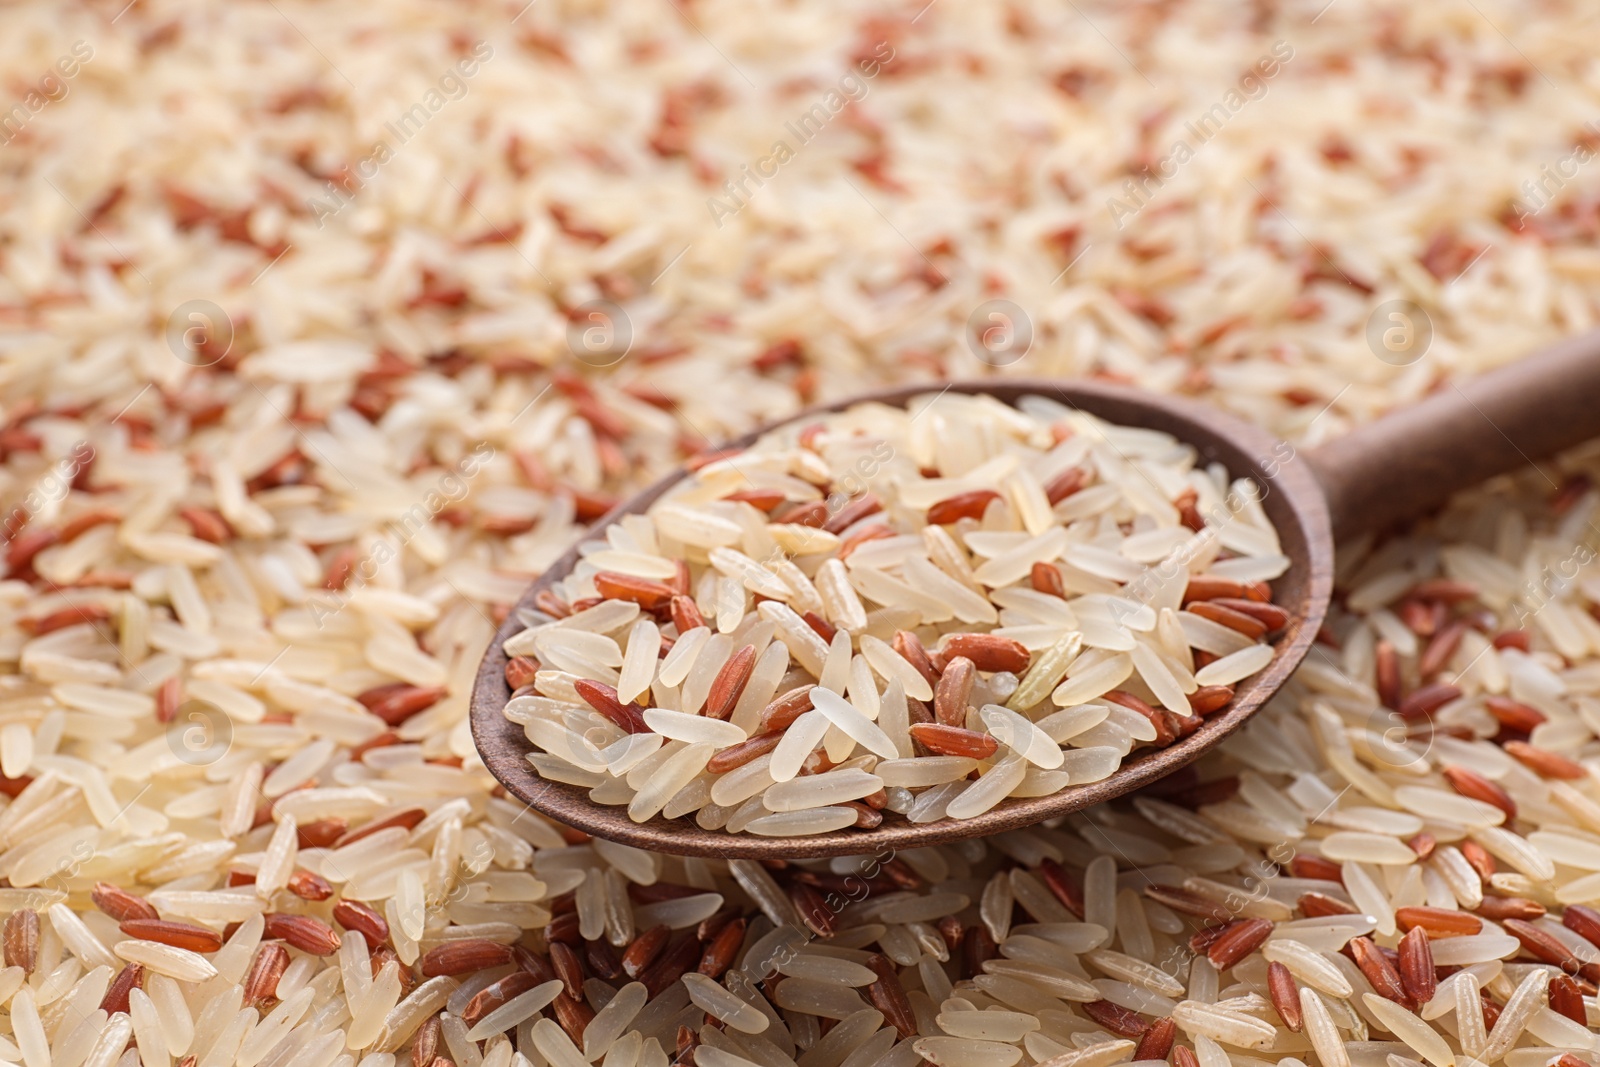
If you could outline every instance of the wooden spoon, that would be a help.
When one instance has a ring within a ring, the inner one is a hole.
[[[502,715],[511,694],[505,676],[504,641],[524,628],[513,613],[495,636],[478,672],[471,703],[471,726],[479,754],[510,794],[547,816],[596,836],[659,852],[733,858],[794,858],[874,854],[998,833],[1063,815],[1126,794],[1187,765],[1240,727],[1285,681],[1309,651],[1325,616],[1332,588],[1335,538],[1382,531],[1399,521],[1428,513],[1457,491],[1600,435],[1600,331],[1457,386],[1450,386],[1305,455],[1255,427],[1199,403],[1088,381],[986,380],[952,383],[949,391],[990,395],[1010,404],[1027,394],[1051,397],[1117,424],[1163,430],[1196,447],[1205,461],[1220,461],[1232,476],[1254,476],[1265,492],[1264,505],[1292,565],[1274,584],[1274,600],[1292,616],[1266,669],[1238,684],[1232,703],[1189,736],[1161,749],[1135,750],[1109,778],[1042,797],[1009,799],[979,817],[915,825],[893,816],[874,830],[847,829],[813,836],[768,837],[703,830],[689,817],[634,823],[623,806],[592,804],[583,788],[543,780],[525,759],[532,749],[521,728]],[[772,429],[871,400],[897,406],[936,390],[926,383],[851,397],[747,434],[726,447],[742,449]],[[642,491],[599,520],[597,531],[624,514],[643,511],[687,473],[679,470]],[[570,572],[579,557],[575,546],[530,587],[517,606],[532,610],[536,594]]]

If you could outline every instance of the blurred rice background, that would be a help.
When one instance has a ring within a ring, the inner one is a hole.
[[[0,56],[11,115],[2,152],[6,398],[121,404],[154,381],[129,412],[149,418],[196,378],[163,340],[169,314],[188,299],[214,301],[240,334],[226,360],[257,382],[275,377],[249,357],[303,342],[338,349],[306,407],[323,413],[344,402],[379,350],[452,381],[492,374],[508,390],[572,366],[563,311],[606,297],[626,312],[634,343],[598,386],[647,396],[696,441],[871,382],[987,372],[960,338],[968,316],[985,298],[1009,298],[1029,316],[1036,343],[1008,373],[1106,375],[1207,396],[1292,436],[1322,437],[1453,374],[1493,365],[1594,319],[1595,175],[1574,162],[1549,206],[1514,226],[1522,186],[1596,137],[1595,17],[1572,5],[1305,3],[750,5],[700,2],[344,5],[283,2],[176,6],[142,0],[128,5],[8,4]],[[720,218],[707,202],[771,147],[862,58],[886,47],[894,59],[734,215]],[[1157,161],[1279,41],[1293,57],[1131,217],[1111,206],[1129,179]],[[1397,370],[1371,357],[1363,333],[1371,309],[1388,298],[1414,299],[1433,319],[1429,358]],[[404,144],[389,130],[477,48],[489,56]],[[75,48],[93,52],[36,112],[28,103]],[[394,151],[368,181],[356,170],[382,140]]]
[[[51,2],[0,7],[0,485],[7,580],[0,581],[0,787],[52,812],[25,863],[12,838],[17,808],[0,809],[6,888],[5,911],[52,910],[40,952],[100,961],[120,935],[87,895],[93,882],[212,889],[228,868],[287,864],[294,822],[327,824],[338,782],[360,784],[352,826],[418,804],[431,814],[402,856],[429,870],[429,894],[490,872],[512,899],[452,901],[392,924],[404,964],[448,923],[493,925],[503,939],[543,927],[572,870],[527,872],[534,856],[584,854],[609,881],[711,878],[707,868],[621,850],[560,852],[572,839],[492,795],[464,722],[469,681],[494,626],[534,576],[619,494],[750,424],[880,384],[988,374],[1101,377],[1204,398],[1299,442],[1316,442],[1441,385],[1595,324],[1599,283],[1600,25],[1592,7],[1560,1],[1073,2],[747,3],[676,0],[328,3]],[[1520,560],[1528,526],[1493,503],[1455,529]],[[222,709],[197,749],[167,727],[187,697]],[[368,1042],[399,986],[350,1002]],[[420,904],[423,877],[411,868],[368,894]],[[1419,342],[1384,348],[1392,301]],[[933,882],[969,862],[955,850],[918,868]],[[1504,609],[1523,573],[1492,568]],[[1415,549],[1419,578],[1437,574],[1436,544]],[[1538,512],[1550,487],[1534,477],[1519,501]],[[1595,506],[1582,475],[1561,506]],[[111,1028],[103,1061],[113,1063],[128,1032]],[[393,750],[363,765],[349,756],[372,743]],[[344,1039],[317,1035],[329,1063]],[[314,1020],[345,1026],[336,1003]],[[196,1011],[215,988],[190,986]]]

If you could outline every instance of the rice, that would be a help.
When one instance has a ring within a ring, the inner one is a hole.
[[[112,948],[118,958],[143,966],[157,973],[179,981],[191,983],[200,982],[216,976],[216,969],[197,953],[176,947],[144,941],[120,941]]]
[[[1021,1049],[996,1042],[952,1037],[928,1037],[918,1039],[914,1045],[916,1052],[926,1061],[941,1067],[978,1067],[985,1064],[994,1064],[998,1067],[1007,1067],[1018,1062],[1023,1053]]]
[[[1171,1010],[1171,1018],[1192,1038],[1213,1040],[1244,1048],[1255,1048],[1272,1041],[1277,1031],[1271,1024],[1254,1017],[1224,1010],[1215,1005],[1182,1001]]]
[[[829,832],[857,824],[861,816],[855,807],[829,805],[821,807],[807,807],[796,810],[762,815],[758,814],[743,824],[742,829],[761,836],[783,836],[806,835]]]
[[[688,990],[691,1001],[727,1025],[743,1033],[758,1034],[768,1029],[769,1021],[766,1016],[709,978],[699,974],[688,974],[683,979]]]
[[[1540,968],[1532,969],[1516,986],[1488,1035],[1482,1058],[1489,1063],[1505,1055],[1518,1040],[1532,1015],[1540,1008],[1540,1002],[1551,979],[1550,971]]]
[[[586,840],[497,795],[465,730],[466,693],[491,633],[522,592],[612,503],[723,436],[878,384],[992,373],[1106,378],[1201,395],[1305,446],[1595,318],[1584,194],[1538,176],[1583,141],[1593,102],[1537,76],[1581,68],[1597,42],[1570,4],[1517,12],[1514,49],[1487,18],[1333,5],[1292,39],[1293,58],[1170,178],[1139,163],[1273,48],[1252,9],[1205,4],[1159,20],[1141,5],[863,11],[808,2],[752,20],[701,5],[690,22],[620,2],[592,34],[584,12],[401,2],[375,21],[316,4],[179,13],[137,4],[98,21],[67,5],[8,11],[6,136],[11,166],[0,443],[0,864],[2,1056],[31,1066],[195,1062],[281,1067],[461,1066],[910,1067],[938,1063],[1392,1064],[1452,1057],[1517,1067],[1594,1061],[1592,974],[1599,723],[1592,447],[1474,491],[1401,536],[1340,545],[1340,609],[1287,690],[1220,751],[1131,801],[962,846],[781,866],[649,856]],[[750,831],[855,825],[866,797],[783,813],[761,803],[831,773],[880,779],[885,818],[938,819],[1103,778],[1153,736],[1115,691],[1181,716],[1188,687],[1232,677],[1267,647],[1182,603],[1183,584],[1146,576],[1179,551],[1209,576],[1271,581],[1284,559],[1249,492],[1221,536],[1196,544],[1174,515],[1182,471],[1204,516],[1235,480],[1134,427],[1096,426],[1041,399],[1018,411],[949,396],[906,413],[860,409],[786,460],[758,451],[705,463],[697,491],[589,540],[565,618],[529,617],[510,648],[540,661],[518,705],[558,748],[539,772],[633,802],[681,752],[756,732],[777,697],[833,668],[806,746],[689,782],[640,806]],[[995,738],[982,710],[1006,707],[1045,733],[1061,764],[1045,768],[1037,737],[1003,716],[1020,748],[979,758],[917,750],[910,728],[939,687],[895,646],[899,629],[944,661],[949,634],[999,632],[1028,654],[1025,668],[978,671],[960,728]],[[1355,937],[1392,951],[1417,907],[1483,918],[1481,932],[1430,941],[1435,966],[1460,969],[1413,1015],[1342,953]],[[573,948],[576,985],[534,1011],[467,1007],[520,963],[428,977],[420,962],[442,946],[486,941],[550,968],[552,942]],[[687,631],[626,601],[580,606],[599,573],[676,582],[682,557],[704,625]],[[210,954],[128,937],[92,897],[101,880],[225,941]],[[582,704],[580,676],[718,732],[633,743]],[[1424,305],[1441,343],[1405,367],[1372,361],[1366,324],[1392,293]],[[836,124],[770,181],[752,160],[850,70]],[[1216,913],[1276,923],[1266,944],[1220,971],[1192,944]],[[1288,1031],[1267,996],[1267,960],[1290,969],[1309,1029]],[[746,645],[756,657],[724,721],[703,716],[721,669]],[[617,961],[657,923],[675,932],[637,977]],[[371,173],[372,142],[426,112],[429,124]],[[1187,1021],[1169,1052],[1124,1035],[1164,1014]],[[929,527],[926,509],[971,492],[984,512]],[[1327,101],[1381,96],[1354,138]],[[998,293],[1024,314],[996,333],[973,309]],[[1434,709],[1402,717],[1384,701],[1436,686]],[[763,1031],[710,1024],[689,986],[706,999]],[[805,621],[807,611],[844,627],[847,658]],[[773,494],[834,531],[760,511]],[[1076,468],[1083,483],[1052,507],[1043,487]],[[272,1000],[244,996],[260,952]],[[1080,431],[1058,443],[1033,431],[1065,420]],[[886,512],[843,513],[870,488]]]
[[[597,1013],[583,1032],[583,1055],[589,1060],[608,1052],[627,1033],[638,1033],[627,1029],[648,999],[648,991],[642,983],[630,982],[622,987]]]
[[[560,984],[555,982],[545,982],[512,999],[484,1015],[466,1034],[468,1040],[476,1042],[515,1027],[526,1019],[531,1018],[560,994]]]
[[[779,973],[793,977],[802,977],[835,982],[856,987],[868,985],[877,980],[877,975],[871,969],[847,960],[812,954],[801,953],[779,962]]]
[[[632,921],[638,928],[647,929],[656,925],[664,925],[671,929],[681,929],[696,925],[708,919],[723,907],[725,899],[721,893],[703,893],[639,906],[631,910]]]
[[[1103,779],[1119,765],[1108,751],[1074,759],[1062,777],[1029,777],[1022,760],[1045,772],[1063,768],[1070,750],[1113,749],[1103,738],[1170,745],[1197,714],[1188,696],[1202,686],[1231,686],[1263,668],[1275,653],[1263,640],[1288,620],[1259,583],[1212,578],[1217,546],[1275,556],[1278,545],[1269,528],[1248,536],[1225,531],[1266,519],[1241,503],[1200,515],[1191,502],[1218,492],[1192,451],[1159,434],[1137,439],[1145,470],[1131,482],[1108,423],[1036,399],[1009,413],[980,398],[941,395],[912,402],[906,415],[876,405],[846,410],[799,430],[777,430],[746,451],[742,461],[707,466],[676,486],[613,540],[631,547],[621,552],[596,539],[579,548],[582,563],[547,594],[557,616],[581,602],[589,612],[614,602],[651,610],[665,628],[636,622],[628,640],[670,642],[658,670],[646,655],[631,659],[624,700],[617,640],[539,621],[506,647],[580,681],[535,685],[547,702],[514,701],[507,711],[537,748],[532,761],[542,774],[587,784],[596,803],[625,803],[636,822],[656,815],[659,787],[642,794],[616,787],[567,725],[597,712],[595,735],[616,740],[650,731],[667,739],[728,749],[759,735],[773,752],[772,783],[753,794],[774,814],[876,795],[797,791],[790,781],[818,757],[833,766],[861,757],[864,761],[975,756],[981,780],[957,799],[936,783],[899,785],[913,796],[905,816],[915,822],[975,817],[1011,797]],[[796,663],[794,680],[813,682],[812,705],[827,721],[779,716],[776,704],[740,703],[764,648],[749,639],[768,632],[781,638],[762,674],[771,688]],[[948,469],[916,423],[926,417],[990,440],[987,466],[1008,469],[1007,494],[974,486],[970,456]],[[1047,734],[1035,722],[1110,691],[1117,726]],[[892,685],[912,701],[933,701],[935,680],[942,684],[936,714],[946,733],[904,733],[896,715],[878,723]],[[760,508],[738,497],[759,492],[772,466],[815,468],[828,498],[803,481],[760,497]],[[1185,614],[1244,640],[1237,644],[1200,634],[1207,663],[1195,672],[1195,647],[1176,614],[1177,595],[1189,604]],[[788,556],[777,538],[795,522],[845,536],[823,552],[805,543]],[[1062,566],[1095,574],[1119,594],[1068,595],[1061,583]],[[680,818],[708,802],[728,806],[713,769],[709,795],[702,787],[673,806]],[[1152,504],[1141,480],[1152,477],[1186,500],[1187,513],[1164,500]],[[766,832],[773,822],[761,815],[720,821],[728,831]],[[1129,651],[1127,665],[1102,663],[1092,650],[1076,668],[1083,645]],[[1074,493],[1098,489],[1098,505],[1064,515]],[[1009,606],[1028,593],[1059,595],[1046,609]],[[834,819],[779,822],[815,833],[837,828]],[[870,479],[856,470],[865,441],[875,456]],[[875,803],[860,825],[881,824],[887,798]],[[970,703],[975,684],[1006,704]],[[1158,649],[1145,635],[1158,626],[1169,645]],[[948,667],[961,675],[960,689],[942,682]],[[1046,484],[1034,471],[1064,465]],[[645,694],[672,707],[634,704]]]

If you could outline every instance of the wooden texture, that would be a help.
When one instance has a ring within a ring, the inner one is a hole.
[[[816,836],[768,838],[700,829],[690,817],[633,823],[622,806],[593,805],[583,789],[540,779],[525,758],[532,748],[520,728],[501,713],[511,694],[505,679],[504,641],[522,628],[514,612],[498,632],[479,670],[472,698],[470,726],[484,763],[510,794],[543,814],[594,835],[659,852],[719,857],[788,858],[872,854],[997,833],[1033,824],[1126,794],[1188,764],[1234,731],[1277,690],[1307,653],[1326,612],[1332,584],[1333,549],[1328,512],[1309,465],[1269,434],[1209,408],[1188,401],[1090,382],[986,380],[951,384],[950,392],[990,394],[1010,404],[1025,395],[1050,396],[1115,423],[1163,430],[1197,447],[1205,461],[1219,461],[1235,476],[1254,476],[1266,491],[1264,506],[1293,564],[1274,586],[1275,600],[1292,614],[1290,623],[1276,644],[1276,656],[1263,671],[1239,684],[1230,707],[1207,718],[1198,731],[1166,748],[1134,752],[1110,778],[1043,797],[1007,800],[978,818],[913,825],[891,813],[877,830],[845,830]],[[805,412],[779,425],[802,421],[867,400],[903,406],[909,399],[938,391],[922,385],[860,396],[830,407]],[[681,471],[649,487],[600,520],[594,529],[602,528],[624,513],[643,511],[683,475]],[[536,593],[567,573],[578,558],[575,546],[526,592],[517,607],[531,609]],[[752,434],[730,443],[729,448],[746,448],[758,435]]]
[[[1448,383],[1422,402],[1394,411],[1348,435],[1324,445],[1309,456],[1313,470],[1326,491],[1336,538],[1384,529],[1437,508],[1455,492],[1512,471],[1600,435],[1600,331],[1574,338],[1461,384]]]

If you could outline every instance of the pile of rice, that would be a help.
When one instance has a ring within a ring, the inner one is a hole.
[[[873,384],[982,373],[1094,375],[1198,395],[1308,445],[1429,389],[1596,322],[1591,64],[1600,32],[1579,5],[1078,5],[606,3],[170,4],[12,5],[7,8],[0,107],[0,534],[0,790],[0,1059],[33,1067],[162,1065],[572,1067],[1104,1064],[1168,1057],[1185,1067],[1316,1059],[1324,1066],[1595,1063],[1600,948],[1600,671],[1591,450],[1487,486],[1401,540],[1342,546],[1340,610],[1296,681],[1226,749],[1143,798],[987,840],[891,856],[785,865],[674,859],[582,839],[505,799],[475,759],[465,721],[468,684],[491,631],[522,590],[611,501],[727,434]],[[1425,344],[1389,346],[1391,300]]]
[[[1014,409],[991,397],[946,393],[915,398],[902,410],[873,402],[769,433],[743,451],[722,453],[674,484],[645,513],[627,515],[583,543],[571,572],[537,594],[525,628],[505,641],[512,698],[504,710],[536,748],[529,758],[540,777],[585,787],[593,803],[623,805],[634,822],[693,814],[700,827],[777,837],[881,826],[888,812],[915,824],[979,816],[1012,796],[1037,797],[1108,778],[1136,745],[1170,745],[1232,702],[1233,685],[1263,669],[1275,655],[1265,638],[1289,622],[1267,585],[1290,566],[1251,478],[1235,478],[1165,432],[1115,425],[1042,396],[1025,396]]]

